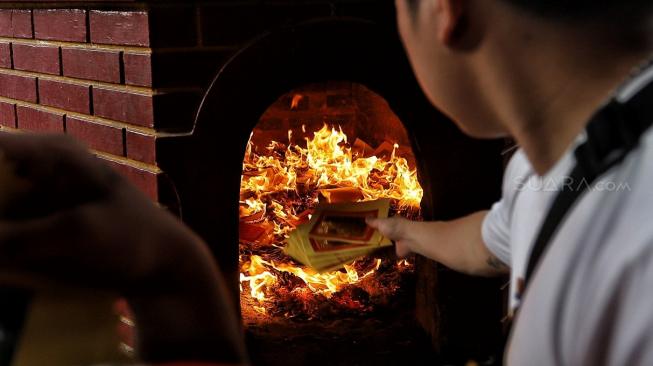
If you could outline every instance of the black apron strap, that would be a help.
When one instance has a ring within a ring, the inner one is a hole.
[[[572,169],[568,181],[573,183],[564,185],[553,203],[534,243],[529,260],[524,280],[524,290],[526,289],[537,267],[558,230],[576,202],[592,185],[599,177],[615,166],[621,163],[638,144],[642,136],[653,122],[653,83],[650,83],[630,100],[624,103],[614,100],[601,109],[591,120],[586,129],[587,140],[575,150],[577,165]]]

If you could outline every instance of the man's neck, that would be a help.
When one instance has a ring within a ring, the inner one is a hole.
[[[538,174],[545,175],[564,154],[582,131],[593,114],[618,86],[624,82],[634,67],[646,59],[649,54],[645,47],[631,48],[607,45],[590,38],[575,37],[561,32],[545,37],[538,35],[520,35],[518,52],[506,53],[504,48],[490,54],[496,57],[508,54],[507,58],[494,60],[496,66],[493,71],[494,85],[502,85],[494,90],[494,103],[498,108],[497,113],[504,122],[506,128],[521,146]]]
[[[580,73],[570,73],[566,83],[558,86],[558,92],[534,109],[531,115],[524,115],[512,128],[512,134],[524,150],[536,172],[540,175],[544,175],[561,159],[584,129],[594,113],[607,101],[613,91],[624,82],[634,67],[643,61],[645,53],[632,58],[613,59],[613,63],[603,69],[604,73],[590,77],[585,77]]]

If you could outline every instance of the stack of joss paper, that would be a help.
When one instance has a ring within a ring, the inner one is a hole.
[[[392,242],[386,238],[377,230],[370,227],[366,224],[366,218],[387,218],[390,206],[390,199],[380,199],[375,201],[351,203],[340,203],[319,205],[314,212],[310,222],[300,225],[290,233],[285,250],[286,254],[303,264],[312,268],[319,272],[335,270],[359,258],[367,255],[381,248],[391,246]]]

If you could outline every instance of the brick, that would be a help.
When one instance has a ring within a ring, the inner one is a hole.
[[[202,32],[205,44],[210,45],[217,45],[224,46],[241,44],[253,38],[267,29],[268,25],[264,14],[252,10],[251,5],[238,6],[211,6],[201,9],[201,16]]]
[[[126,53],[123,55],[123,59],[125,78],[125,84],[132,85],[150,87],[152,86],[152,72],[151,55],[147,54],[134,54]]]
[[[36,78],[34,77],[5,74],[0,74],[0,96],[31,102],[37,102],[36,83]]]
[[[17,106],[17,125],[19,129],[42,132],[57,133],[64,133],[64,114],[53,113],[36,109],[31,107],[21,106]]]
[[[15,104],[9,103],[4,102],[0,101],[0,125],[3,126],[14,128],[16,127],[16,108]]]
[[[201,19],[203,39],[205,45],[229,46],[242,44],[269,30],[297,23],[314,18],[330,16],[332,11],[331,7],[328,3],[280,4],[272,4],[261,6],[254,10],[251,4],[240,4],[233,2],[239,5],[209,5],[201,8]]]
[[[94,114],[98,116],[142,126],[150,127],[154,127],[153,106],[153,100],[152,96],[136,94],[123,91],[100,88],[93,88],[93,98]]]
[[[149,164],[156,164],[156,136],[147,135],[129,131],[126,131],[126,146],[127,158]]]
[[[105,162],[139,189],[148,197],[154,201],[158,201],[158,174],[127,165],[104,159]]]
[[[351,94],[337,94],[335,95],[327,95],[326,100],[326,104],[327,108],[332,108],[336,109],[352,107],[354,103],[353,98]]]
[[[90,114],[90,87],[51,80],[39,79],[38,83],[39,99],[40,104],[59,108],[70,111],[88,114]]]
[[[11,68],[12,66],[11,51],[11,44],[6,42],[0,42],[0,67],[5,68]]]
[[[201,95],[193,92],[180,92],[161,93],[154,96],[154,117],[156,121],[156,127],[159,129],[174,132],[190,131],[192,129],[196,114],[198,108],[201,100]]]
[[[66,133],[82,141],[87,144],[89,148],[119,156],[124,156],[123,132],[121,128],[102,125],[73,117],[66,116]]]
[[[148,13],[141,11],[91,11],[89,15],[90,19],[90,38],[92,43],[140,46],[149,46],[149,26]]]
[[[193,50],[173,51],[159,52],[155,51],[152,55],[152,65],[153,87],[157,88],[176,87],[198,87],[206,88],[222,65],[233,55],[233,51],[225,50],[195,49]]]
[[[385,2],[345,1],[343,1],[335,5],[336,15],[339,16],[360,18],[372,21],[378,24],[391,24],[395,21],[396,13],[393,2],[389,1]]]
[[[70,48],[63,48],[62,52],[63,72],[64,76],[114,83],[121,83],[120,66],[120,52],[114,51],[86,49]]]
[[[13,52],[13,56],[14,68],[18,70],[32,71],[49,74],[59,75],[60,73],[59,47],[18,44],[14,43],[12,46]]]
[[[152,7],[149,16],[149,21],[151,33],[151,47],[156,48],[185,47],[197,46],[198,42],[197,12],[194,5],[181,5],[177,4],[173,6]]]
[[[32,18],[30,10],[8,9],[0,9],[0,36],[18,38],[33,38],[32,27]]]
[[[42,10],[33,10],[34,32],[35,39],[50,40],[55,40],[77,42],[85,42],[87,38],[86,19],[86,11],[79,9],[44,9]]]

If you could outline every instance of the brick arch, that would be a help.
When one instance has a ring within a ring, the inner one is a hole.
[[[499,153],[503,143],[474,141],[466,137],[445,117],[434,109],[422,94],[409,66],[396,33],[372,22],[348,18],[329,18],[305,23],[270,33],[249,44],[222,67],[204,97],[197,115],[192,135],[174,149],[178,162],[164,167],[179,188],[185,220],[207,240],[231,287],[234,299],[238,299],[238,207],[242,161],[249,136],[261,116],[281,95],[299,86],[335,80],[344,80],[364,85],[385,99],[406,128],[417,162],[417,166],[425,193],[423,212],[426,218],[449,219],[489,206],[500,194],[502,160]],[[487,339],[498,339],[498,326],[494,319],[500,318],[500,302],[497,298],[495,283],[471,279],[452,274],[425,260],[420,266],[424,270],[418,281],[419,292],[417,313],[421,323],[430,332],[437,347],[462,355],[493,348],[494,344]],[[474,336],[463,330],[474,328]],[[486,298],[496,298],[494,302],[486,302]]]

